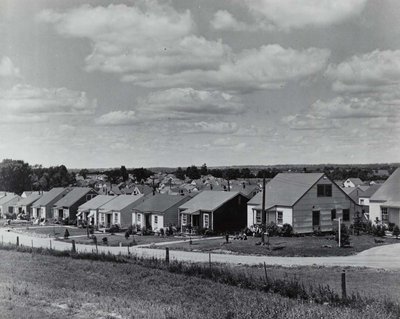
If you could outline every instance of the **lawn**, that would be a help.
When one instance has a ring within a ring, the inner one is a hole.
[[[104,245],[102,239],[107,237],[108,246],[119,246],[120,244],[125,247],[126,246],[145,245],[149,245],[163,242],[178,241],[185,240],[185,238],[179,237],[168,236],[168,237],[155,236],[151,235],[145,236],[131,235],[128,239],[126,239],[124,233],[117,233],[112,235],[109,233],[95,233],[94,235],[97,237],[98,245]],[[59,240],[69,242],[73,241],[74,239],[76,243],[81,244],[94,245],[94,240],[90,238],[84,237],[77,237],[66,240],[60,238]]]
[[[290,299],[274,294],[234,287],[199,278],[171,273],[161,270],[147,268],[133,264],[122,264],[57,257],[0,250],[0,306],[2,318],[100,318],[104,319],[121,318],[275,318],[350,318],[354,319],[369,318],[387,318],[394,315],[373,304],[369,307],[354,309],[342,306],[338,307],[316,304]],[[379,286],[392,285],[391,281],[395,276],[389,272],[382,272],[379,276]],[[307,268],[310,275],[318,276],[331,269],[321,269]],[[282,268],[268,268],[269,275],[279,275]],[[371,278],[371,273],[366,270],[362,277]],[[258,271],[256,267],[250,267],[248,271]]]
[[[65,232],[65,229],[69,229],[68,230],[70,236],[75,236],[86,235],[87,232],[86,229],[75,227],[68,226],[68,227],[56,225],[54,226],[36,226],[38,225],[32,226],[32,225],[28,227],[18,227],[18,231],[21,232],[32,234],[36,234],[40,236],[53,237],[63,237]]]
[[[309,257],[326,256],[342,256],[355,254],[364,250],[381,245],[399,243],[400,241],[393,238],[384,238],[384,243],[377,244],[373,239],[377,238],[370,235],[362,235],[358,236],[350,236],[351,248],[339,248],[332,236],[324,236],[320,237],[316,236],[294,237],[270,237],[270,245],[256,245],[262,240],[259,238],[248,237],[248,240],[235,240],[230,238],[229,243],[225,243],[225,239],[221,239],[193,242],[191,245],[189,242],[185,243],[170,244],[165,246],[175,250],[198,251],[221,253],[227,253],[259,255],[282,256],[292,257],[299,256]]]

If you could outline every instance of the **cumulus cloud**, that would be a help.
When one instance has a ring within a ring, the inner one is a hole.
[[[98,7],[84,6],[61,13],[46,10],[39,15],[40,20],[54,25],[58,33],[67,37],[84,38],[90,40],[93,48],[91,53],[86,59],[86,70],[91,71],[99,71],[118,74],[122,81],[129,82],[139,86],[154,88],[183,87],[189,86],[198,89],[215,89],[235,91],[282,88],[288,81],[297,80],[311,76],[325,68],[330,52],[324,49],[310,48],[302,50],[286,49],[278,45],[264,45],[257,49],[245,50],[237,54],[227,45],[220,40],[212,41],[196,34],[195,24],[189,11],[178,12],[167,4],[160,4],[153,2],[139,2],[132,6],[122,5],[110,5],[106,7]],[[214,19],[215,26],[221,27],[225,24],[235,23],[234,18],[222,10],[217,16],[220,22]]]
[[[37,113],[50,114],[92,114],[97,105],[96,100],[90,100],[84,92],[75,91],[64,88],[41,88],[28,85],[23,85],[19,84],[7,90],[0,90],[0,110],[5,113],[24,114],[33,114]]]
[[[188,128],[187,128],[186,132],[191,133],[201,133],[222,134],[230,134],[234,133],[238,131],[238,127],[237,123],[231,122],[224,122],[220,121],[216,122],[208,122],[203,121],[199,122],[196,122],[192,124],[187,125]]]
[[[99,125],[109,126],[113,126],[130,125],[138,123],[138,119],[135,112],[133,111],[114,111],[112,112],[106,113],[95,119],[95,123]]]
[[[0,118],[0,124],[27,124],[36,123],[47,122],[48,120],[48,116],[40,114],[41,115],[35,115],[29,114],[31,115],[21,114],[3,114]]]
[[[197,90],[192,88],[173,88],[166,90],[158,91],[150,93],[146,98],[139,101],[139,104],[142,111],[153,112],[167,112],[171,117],[173,113],[178,113],[182,115],[182,113],[199,114],[238,114],[244,112],[244,106],[241,102],[240,99],[233,95],[227,93],[216,91]]]
[[[10,58],[6,56],[3,56],[0,61],[0,77],[9,78],[16,78],[20,77],[20,70],[15,66]]]
[[[393,90],[393,86],[398,86],[400,83],[400,50],[388,50],[384,51],[376,50],[375,51],[360,55],[355,55],[348,59],[336,65],[329,65],[326,74],[333,82],[333,90],[342,93],[361,93],[379,90]]]
[[[303,1],[293,0],[280,1],[272,0],[245,0],[243,3],[248,7],[250,11],[257,20],[263,24],[267,23],[276,28],[285,30],[305,28],[306,27],[322,27],[340,23],[345,20],[360,14],[364,8],[368,0],[350,0],[346,1],[338,0],[301,0]]]
[[[231,13],[226,10],[218,10],[214,15],[212,20],[210,22],[211,26],[216,30],[222,30],[245,31],[254,31],[258,29],[259,29],[259,27],[254,25],[254,26],[245,23],[241,21],[238,21]]]
[[[331,120],[329,120],[319,115],[309,114],[297,114],[295,115],[291,115],[284,117],[282,121],[289,126],[290,129],[297,130],[322,130],[333,129],[338,127],[337,123]]]

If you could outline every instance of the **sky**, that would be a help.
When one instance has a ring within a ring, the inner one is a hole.
[[[172,167],[207,164],[207,166],[342,163],[377,163],[400,162],[400,0],[195,0],[121,1],[31,0],[0,0],[0,158],[22,159],[30,163],[47,166],[63,164],[70,168],[141,167]]]

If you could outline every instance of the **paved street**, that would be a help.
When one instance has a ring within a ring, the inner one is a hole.
[[[390,270],[400,270],[400,243],[372,248],[356,255],[339,257],[285,257],[253,256],[222,254],[211,254],[212,261],[224,263],[252,265],[259,264],[264,262],[268,265],[295,266],[308,266],[312,265],[325,266],[354,266],[361,267],[380,268]],[[47,248],[52,248],[58,250],[67,250],[71,249],[71,244],[54,240],[55,239],[33,237],[26,234],[15,233],[11,230],[4,228],[0,228],[0,235],[4,243],[16,243],[16,237],[19,236],[20,244],[28,246]],[[172,250],[169,257],[173,260],[192,262],[209,262],[209,253],[177,251]],[[155,249],[135,247],[130,247],[130,252],[145,257],[165,258],[165,249]],[[99,246],[99,252],[109,252],[113,254],[128,254],[128,247],[113,247]],[[76,244],[76,249],[80,252],[91,252],[94,248],[94,246]]]

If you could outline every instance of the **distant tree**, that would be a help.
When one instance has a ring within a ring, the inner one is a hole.
[[[201,177],[200,172],[196,166],[192,165],[186,169],[186,176],[193,180],[195,179],[199,179]]]
[[[240,173],[240,177],[243,178],[253,178],[254,176],[254,174],[252,174],[249,168],[245,168],[241,169]]]
[[[79,175],[83,177],[85,180],[88,174],[89,174],[89,170],[87,169],[82,169],[79,171]]]
[[[181,179],[179,180],[184,180],[185,178],[185,174],[181,167],[178,167],[176,172],[175,173],[176,178]]]
[[[208,174],[207,164],[206,166],[205,162],[201,167],[200,170],[200,174],[203,176]]]
[[[392,235],[396,237],[397,240],[398,238],[398,237],[400,234],[400,229],[398,225],[395,225],[393,229]]]
[[[18,194],[22,194],[26,190],[32,190],[32,170],[28,163],[23,162],[25,161],[20,160],[4,159],[0,164],[0,190],[14,192]]]
[[[218,169],[210,169],[212,170],[208,170],[208,173],[217,178],[222,178],[223,174],[222,170]]]
[[[129,177],[129,175],[125,166],[121,166],[120,171],[120,176],[121,176],[123,181],[127,181]]]
[[[354,222],[353,224],[354,230],[357,236],[361,235],[360,234],[360,230],[361,230],[363,225],[362,224],[361,215],[360,217],[360,212],[357,211],[354,218]]]
[[[147,179],[154,174],[153,172],[149,170],[142,167],[143,168],[136,168],[130,171],[131,174],[135,177],[137,182],[141,182]]]

